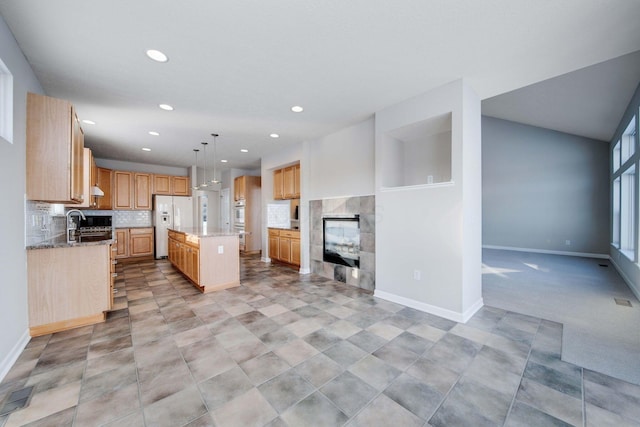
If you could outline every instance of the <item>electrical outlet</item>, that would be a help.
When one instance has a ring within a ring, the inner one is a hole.
[[[419,270],[414,270],[414,280],[418,280],[417,281],[421,280],[421,271]]]
[[[224,252],[224,247],[223,245],[219,245],[218,248],[218,254],[223,254]]]

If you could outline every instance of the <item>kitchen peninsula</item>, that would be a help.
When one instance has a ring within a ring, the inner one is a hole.
[[[239,286],[240,282],[239,275],[239,242],[238,233],[230,231],[197,227],[177,227],[168,230],[168,260],[180,271],[203,293]]]

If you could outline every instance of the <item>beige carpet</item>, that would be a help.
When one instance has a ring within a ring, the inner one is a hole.
[[[483,249],[483,296],[484,304],[563,323],[562,360],[636,384],[640,384],[640,303],[608,260],[488,249]],[[617,305],[614,298],[630,301],[632,307]]]

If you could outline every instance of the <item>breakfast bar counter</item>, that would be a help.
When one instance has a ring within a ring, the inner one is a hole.
[[[239,244],[238,233],[226,230],[197,227],[177,227],[168,230],[168,260],[182,273],[203,293],[239,286]]]

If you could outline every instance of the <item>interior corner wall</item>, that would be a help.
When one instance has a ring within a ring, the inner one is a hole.
[[[482,237],[484,246],[522,249],[553,252],[603,255],[609,253],[609,147],[606,142],[546,129],[484,116],[482,120],[482,194],[483,218]]]
[[[481,289],[481,200],[479,195],[481,175],[480,101],[461,79],[378,112],[375,119],[376,175],[376,296],[394,301],[456,321],[465,321],[482,306]],[[451,182],[437,184],[386,188],[384,172],[393,169],[393,165],[385,168],[386,157],[382,155],[388,148],[386,134],[392,130],[447,113],[452,113],[451,138]],[[477,113],[477,118],[469,117]]]
[[[3,327],[0,337],[0,382],[11,367],[28,341],[28,317],[25,238],[26,148],[26,102],[27,92],[45,93],[3,19],[0,16],[0,57],[13,76],[13,144],[0,138],[0,181],[4,183],[2,188],[3,204],[3,214],[0,223],[1,247],[0,266],[3,276],[0,292],[0,323]]]

